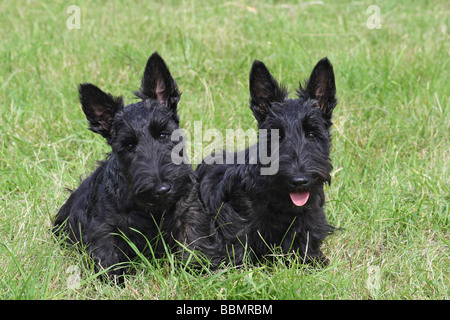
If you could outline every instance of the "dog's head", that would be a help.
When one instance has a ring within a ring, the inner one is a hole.
[[[265,178],[265,187],[271,189],[276,196],[285,198],[284,203],[292,207],[302,207],[314,204],[316,200],[323,204],[322,187],[325,182],[330,183],[331,179],[330,174],[332,167],[329,157],[331,140],[330,132],[332,112],[337,103],[335,96],[336,91],[333,67],[327,58],[322,58],[314,68],[308,81],[305,82],[305,86],[299,85],[296,99],[287,99],[288,93],[284,87],[278,84],[262,61],[254,61],[250,74],[250,107],[257,121],[260,132],[259,147],[266,145],[268,150],[272,155],[277,154],[277,171]],[[262,135],[262,128],[268,134]]]
[[[89,123],[89,129],[103,136],[112,147],[112,157],[116,158],[119,163],[128,185],[135,200],[143,205],[160,206],[164,207],[173,205],[183,192],[192,174],[192,170],[189,164],[175,164],[172,160],[171,153],[179,141],[171,141],[172,133],[179,128],[179,119],[177,113],[177,107],[181,95],[175,82],[163,59],[155,52],[149,58],[142,78],[140,91],[135,93],[142,101],[125,106],[121,97],[116,97],[104,92],[93,84],[86,83],[79,86],[80,103]]]

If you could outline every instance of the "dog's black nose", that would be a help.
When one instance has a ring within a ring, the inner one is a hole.
[[[169,184],[165,183],[162,184],[154,189],[154,195],[156,198],[160,198],[168,195],[171,189],[171,187]]]
[[[302,175],[300,176],[292,177],[290,181],[293,186],[296,187],[300,187],[306,185],[309,181],[308,177]]]

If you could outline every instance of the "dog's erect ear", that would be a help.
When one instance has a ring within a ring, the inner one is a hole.
[[[170,72],[164,61],[158,53],[154,52],[149,58],[142,78],[140,91],[137,95],[142,98],[149,98],[157,100],[164,104],[175,112],[181,95],[178,90],[177,84],[172,77]]]
[[[300,84],[299,90],[297,92],[299,97],[305,99],[316,99],[318,107],[322,110],[327,118],[331,120],[332,113],[337,103],[335,96],[336,92],[334,72],[333,67],[329,60],[325,57],[318,62],[314,68],[308,81],[307,80],[304,87]]]
[[[256,59],[253,63],[250,74],[250,107],[255,117],[258,122],[264,121],[270,109],[272,102],[283,102],[287,96],[287,90],[282,86],[280,86],[270,73],[264,63]]]
[[[123,108],[123,101],[121,97],[115,97],[108,93],[104,92],[95,85],[89,83],[79,84],[79,98],[83,110],[90,125],[90,130],[101,135],[106,138],[109,137],[112,121],[116,113]]]

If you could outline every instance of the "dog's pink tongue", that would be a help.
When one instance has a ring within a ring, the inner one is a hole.
[[[290,193],[290,196],[293,203],[297,206],[301,206],[305,205],[309,198],[309,191],[304,191],[300,192],[294,192]]]

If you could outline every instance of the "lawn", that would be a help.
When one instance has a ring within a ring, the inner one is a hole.
[[[450,88],[449,84],[450,14],[448,1],[235,1],[186,1],[103,2],[75,1],[81,15],[78,29],[67,2],[1,1],[0,10],[0,299],[450,299],[449,216]],[[193,134],[195,121],[202,121],[202,129],[257,128],[249,107],[248,76],[253,59],[263,60],[277,79],[283,81],[292,92],[307,77],[318,60],[326,55],[334,65],[339,103],[334,113],[332,160],[334,165],[332,185],[326,187],[327,215],[331,224],[342,228],[324,242],[323,249],[331,262],[327,267],[315,269],[301,266],[294,258],[289,269],[284,261],[241,268],[223,268],[215,273],[207,271],[200,275],[187,271],[170,257],[156,261],[137,261],[123,288],[101,282],[95,275],[88,258],[58,244],[49,231],[51,220],[68,196],[66,189],[77,188],[80,178],[90,173],[110,149],[101,137],[89,131],[77,98],[77,85],[81,82],[93,82],[104,90],[124,97],[126,104],[134,101],[133,92],[138,88],[147,57],[156,49],[164,58],[183,93],[179,107],[181,125]],[[378,22],[377,12],[367,9],[374,4],[380,10]]]

